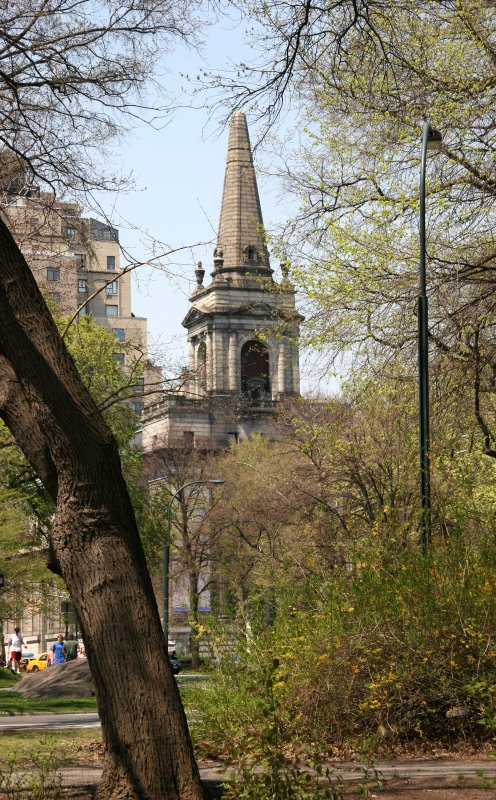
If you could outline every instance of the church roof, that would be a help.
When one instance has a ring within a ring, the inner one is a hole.
[[[268,250],[263,239],[263,220],[246,118],[242,111],[235,111],[231,119],[230,126],[227,157],[217,245],[214,255],[214,277],[230,277],[271,276]]]

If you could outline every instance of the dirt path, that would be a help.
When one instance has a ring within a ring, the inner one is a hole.
[[[368,770],[353,763],[335,765],[333,772],[335,779],[334,786],[342,800],[361,800],[365,797],[381,800],[496,800],[496,760],[484,759],[422,758],[383,762]],[[94,800],[101,771],[99,767],[79,765],[61,770],[64,785],[62,796],[65,800]],[[211,800],[222,798],[221,784],[227,774],[225,765],[214,763],[201,765],[201,772]],[[4,799],[0,793],[0,800]]]

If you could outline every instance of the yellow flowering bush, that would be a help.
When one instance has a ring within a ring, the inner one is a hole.
[[[212,750],[232,754],[249,729],[252,733],[263,726],[268,690],[267,675],[275,658],[278,666],[271,674],[270,689],[285,736],[286,748],[313,747],[328,749],[349,744],[357,749],[364,740],[387,743],[417,739],[432,740],[488,736],[488,726],[478,724],[485,711],[469,686],[474,684],[496,686],[496,597],[492,588],[496,583],[496,560],[491,553],[462,546],[460,542],[443,543],[426,558],[419,551],[408,551],[386,565],[378,559],[375,539],[372,556],[360,545],[360,570],[335,572],[327,583],[310,578],[303,586],[280,595],[273,625],[254,628],[249,639],[240,630],[232,650],[219,664],[198,712],[196,727],[218,743]],[[463,714],[449,716],[452,708],[463,708]]]

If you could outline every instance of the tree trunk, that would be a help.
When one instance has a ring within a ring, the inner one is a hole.
[[[95,687],[104,740],[104,768],[100,793],[101,797],[158,800],[200,800],[203,794],[176,682],[171,673],[157,609],[132,508],[122,474],[116,442],[79,377],[71,357],[67,353],[31,273],[6,226],[0,220],[0,414],[56,503],[57,510],[53,530],[53,546],[60,572],[65,581],[81,625]]]

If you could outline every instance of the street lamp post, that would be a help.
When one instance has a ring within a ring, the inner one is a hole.
[[[204,480],[198,480],[189,482],[180,487],[172,496],[168,504],[166,537],[164,545],[163,556],[164,589],[163,594],[163,634],[168,648],[169,622],[169,595],[170,573],[171,526],[171,515],[172,505],[175,499],[187,488],[192,486],[209,485],[222,485],[225,481],[221,479],[206,479]]]
[[[423,549],[427,550],[431,535],[430,474],[429,390],[428,337],[428,303],[426,291],[426,246],[425,223],[425,203],[426,195],[425,186],[427,150],[439,148],[442,140],[442,135],[425,120],[423,127],[422,138],[420,184],[420,210],[419,229],[420,249],[419,272],[418,325],[418,357],[419,379],[419,440],[420,462],[421,518],[421,538]]]

